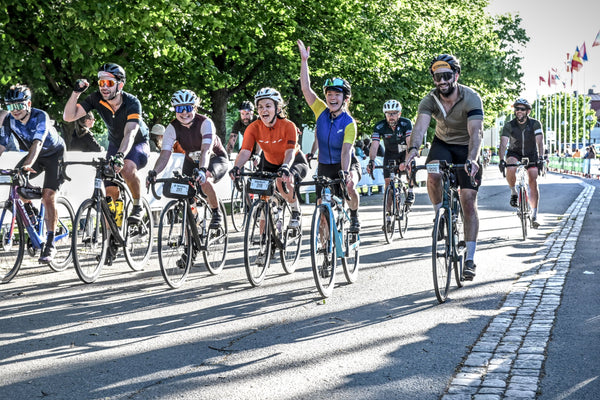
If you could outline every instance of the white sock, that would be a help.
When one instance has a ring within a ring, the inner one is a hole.
[[[440,203],[434,204],[433,203],[434,213],[438,213],[436,212],[441,208],[443,203],[441,201]]]
[[[512,195],[516,195],[518,194],[516,190],[515,186],[509,186]]]
[[[466,260],[473,260],[476,249],[476,242],[474,241],[466,241]]]
[[[293,203],[289,203],[289,205],[292,211],[295,211],[300,212],[300,208],[299,203],[297,200]]]

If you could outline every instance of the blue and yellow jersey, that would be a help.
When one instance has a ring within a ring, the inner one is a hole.
[[[328,164],[336,164],[341,162],[341,157],[342,147],[344,143],[354,144],[357,134],[356,124],[353,118],[345,111],[332,120],[331,114],[325,102],[317,98],[314,103],[310,106],[316,117],[316,126],[315,135],[318,142],[318,159],[319,163]]]

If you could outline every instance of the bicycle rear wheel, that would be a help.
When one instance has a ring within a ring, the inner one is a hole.
[[[383,202],[383,227],[384,235],[385,239],[388,244],[392,242],[395,231],[395,225],[397,222],[396,217],[396,213],[395,206],[396,208],[394,193],[393,182],[392,180],[385,190]]]
[[[206,268],[210,273],[214,275],[218,274],[222,271],[225,263],[228,245],[228,229],[224,204],[219,199],[219,207],[223,216],[222,225],[217,229],[208,229],[207,234],[208,234],[207,241],[207,250],[203,252],[203,256]]]
[[[289,225],[291,217],[291,208],[285,201],[282,210],[282,231],[280,237],[283,247],[280,251],[280,257],[283,269],[288,274],[292,274],[296,269],[296,264],[300,254],[302,235],[302,227],[296,228],[290,228]]]
[[[268,206],[265,200],[258,200],[252,205],[245,228],[244,245],[244,262],[247,276],[251,285],[255,287],[261,285],[265,277],[271,258],[271,238],[270,225],[267,220],[268,216]]]
[[[344,274],[348,283],[353,283],[357,280],[359,268],[360,263],[359,258],[360,238],[358,233],[351,233],[346,231],[344,237],[344,246],[345,256],[342,260],[342,263]]]
[[[396,208],[397,212],[396,213],[398,217],[398,230],[401,238],[404,238],[407,229],[408,223],[408,212],[409,208],[406,204],[406,194],[405,189],[406,188],[402,187],[398,190],[398,194],[396,198]]]
[[[123,224],[125,224],[125,244],[124,251],[127,262],[131,269],[135,271],[139,271],[143,269],[148,261],[153,248],[153,223],[151,210],[149,204],[145,198],[140,199],[143,210],[142,221],[136,224],[128,224],[127,217],[130,213],[134,204],[130,203],[123,218]]]
[[[179,288],[185,281],[191,268],[192,262],[192,257],[188,256],[192,253],[192,247],[190,229],[184,222],[184,216],[186,204],[183,201],[173,200],[166,205],[161,213],[158,230],[158,256],[161,272],[167,284],[173,288]]]
[[[464,239],[464,228],[462,208],[460,207],[460,203],[458,203],[458,218],[456,219],[456,223],[453,229],[457,232],[457,243],[454,244],[457,250],[458,256],[457,260],[453,261],[453,265],[455,274],[455,280],[458,287],[460,288],[464,286],[464,282],[462,277],[466,254],[466,243]]]
[[[5,204],[1,211],[0,220],[0,275],[1,283],[8,283],[16,276],[21,266],[25,250],[25,243],[26,239],[24,235],[24,228],[22,222],[13,213],[12,204]]]
[[[519,210],[522,230],[523,240],[526,240],[527,236],[528,212],[528,202],[526,190],[527,190],[525,186],[521,186],[519,190]]]
[[[336,257],[336,249],[330,226],[329,210],[327,206],[321,205],[314,210],[311,228],[311,262],[314,280],[318,290],[322,297],[326,298],[331,296],[334,287],[337,258]]]
[[[434,288],[437,299],[441,303],[446,301],[449,289],[451,278],[451,267],[452,269],[449,229],[449,220],[446,208],[440,208],[436,214],[433,231],[432,252],[432,264]]]
[[[101,206],[93,199],[86,199],[79,208],[74,220],[72,241],[73,257],[76,272],[80,279],[85,283],[92,283],[96,281],[100,273],[105,262],[108,250],[110,233]]]
[[[56,209],[57,223],[54,240],[54,245],[57,251],[55,256],[49,265],[52,270],[59,272],[65,270],[71,262],[73,254],[72,249],[72,239],[73,231],[74,211],[69,201],[63,197],[59,197],[56,201]]]
[[[231,215],[232,225],[235,231],[239,232],[243,230],[246,217],[247,213],[247,208],[246,204],[244,200],[245,193],[245,189],[242,183],[242,190],[238,190],[237,186],[234,184],[232,189],[231,198]]]

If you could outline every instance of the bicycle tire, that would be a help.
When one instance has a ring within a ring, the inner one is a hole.
[[[406,193],[406,189],[403,185],[398,191],[398,195],[396,198],[396,211],[398,222],[398,229],[400,237],[404,238],[407,230],[408,222],[408,210],[409,208],[406,203],[407,196]]]
[[[134,224],[129,224],[127,220],[133,206],[132,202],[127,206],[123,217],[124,232],[125,234],[124,241],[125,242],[124,249],[125,257],[128,265],[134,271],[141,271],[147,263],[152,252],[154,243],[153,236],[153,221],[151,209],[147,200],[142,197],[141,204],[144,211],[141,222]]]
[[[72,246],[72,242],[74,215],[73,209],[69,201],[66,198],[60,197],[56,201],[56,209],[57,223],[54,242],[54,245],[57,251],[53,259],[49,264],[49,268],[57,272],[65,271],[71,263],[73,255]]]
[[[353,283],[358,279],[360,260],[359,252],[360,246],[360,239],[358,233],[351,233],[346,231],[344,235],[344,247],[345,257],[342,258],[342,265],[345,277],[348,283]]]
[[[219,200],[219,207],[223,216],[222,221],[222,225],[216,229],[209,228],[207,231],[207,250],[202,252],[205,265],[210,274],[215,275],[219,274],[224,269],[228,246],[228,229],[226,217],[226,211],[223,202]]]
[[[88,284],[95,282],[100,274],[106,259],[109,245],[110,232],[103,212],[100,204],[94,199],[87,199],[82,203],[77,212],[75,217],[72,240],[73,259],[76,272],[81,281]]]
[[[252,286],[256,287],[261,285],[265,277],[271,258],[271,240],[270,223],[267,221],[269,209],[267,202],[261,199],[256,201],[251,208],[245,228],[244,245],[244,263],[247,277]],[[261,231],[261,219],[262,221],[262,234]]]
[[[432,267],[434,288],[436,297],[439,303],[444,303],[447,299],[451,278],[451,270],[452,266],[451,259],[450,238],[448,232],[450,232],[449,227],[449,218],[447,210],[442,207],[436,213],[433,231],[432,244]]]
[[[324,205],[317,206],[313,214],[311,229],[311,264],[316,287],[323,298],[327,298],[331,296],[335,283],[335,277],[337,260],[336,255],[336,247],[333,242],[332,231],[330,227],[329,208]]]
[[[454,229],[458,232],[457,238],[458,242],[453,244],[457,250],[458,259],[453,261],[454,272],[456,284],[460,288],[464,286],[463,272],[466,252],[466,243],[464,240],[464,216],[459,201],[457,204],[458,212],[458,216],[456,225]],[[461,241],[465,242],[465,246],[458,247],[458,245]]]
[[[25,240],[23,223],[13,212],[12,203],[6,202],[2,210],[0,225],[0,268],[1,284],[9,283],[18,273],[22,264],[25,251]]]
[[[247,217],[247,208],[244,201],[245,190],[242,184],[242,191],[238,190],[237,186],[234,184],[232,189],[231,196],[231,217],[233,229],[237,232],[241,232],[244,228],[244,224]]]
[[[526,187],[521,186],[519,190],[519,203],[520,217],[522,230],[523,242],[527,237],[527,228],[528,218],[527,207],[528,203],[526,191]]]
[[[163,209],[160,216],[158,231],[158,256],[161,273],[167,284],[172,288],[179,288],[186,280],[191,268],[193,257],[185,256],[192,253],[191,233],[188,225],[184,223],[184,214],[186,211],[186,202],[178,200],[171,200]]]
[[[291,274],[295,272],[297,263],[301,252],[302,230],[301,223],[298,229],[289,227],[291,216],[291,208],[285,201],[282,210],[282,217],[283,225],[280,239],[282,243],[282,247],[280,250],[280,258],[283,270],[287,274]]]
[[[389,245],[392,241],[395,233],[395,225],[397,221],[396,217],[396,205],[394,201],[395,197],[393,187],[393,180],[387,187],[384,192],[383,207],[383,228],[385,240]],[[388,210],[388,204],[390,204],[390,210]]]

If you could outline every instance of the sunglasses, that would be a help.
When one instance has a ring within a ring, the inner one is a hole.
[[[111,87],[115,86],[117,82],[113,80],[107,79],[100,79],[102,80],[98,80],[98,85],[101,87],[105,86],[110,88]]]
[[[174,107],[176,113],[188,112],[188,113],[193,111],[194,107],[193,105],[178,105]]]
[[[12,104],[7,104],[6,106],[8,111],[17,111],[22,110],[27,108],[27,104],[23,103],[14,103]]]
[[[323,86],[323,87],[327,87],[338,86],[342,87],[344,86],[344,82],[343,79],[339,78],[330,79],[328,78],[325,82]]]
[[[434,81],[439,82],[443,80],[446,81],[453,79],[454,75],[454,73],[452,72],[442,72],[440,73],[434,73],[433,76]]]
[[[515,107],[515,111],[520,111],[524,112],[522,111],[527,111],[527,108],[521,107]]]

